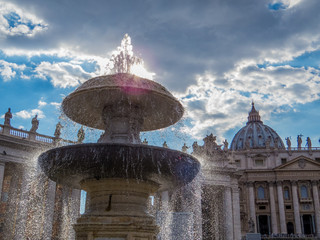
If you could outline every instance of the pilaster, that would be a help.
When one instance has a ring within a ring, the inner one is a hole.
[[[1,198],[3,183],[4,175],[5,167],[5,163],[0,162],[0,200],[1,202]]]
[[[234,239],[236,240],[240,240],[241,238],[241,225],[240,212],[240,208],[239,189],[237,188],[232,188],[232,196],[233,214],[233,220],[234,224],[233,228],[234,232]]]
[[[224,192],[224,198],[225,216],[226,235],[226,240],[234,240],[233,231],[233,225],[234,227],[233,220],[233,212],[232,199],[231,188],[229,187],[225,187]]]
[[[254,221],[254,225],[255,227],[254,232],[257,232],[256,214],[255,205],[255,198],[253,182],[248,182],[249,198],[249,205],[250,215],[249,215],[252,220]]]
[[[286,226],[286,222],[284,206],[283,194],[282,183],[283,182],[279,181],[277,183],[278,202],[280,221],[280,230],[282,234],[286,234],[287,232]]]
[[[320,212],[319,195],[318,188],[319,182],[317,181],[312,181],[312,185],[313,197],[314,205],[315,215],[316,231],[317,237],[320,237]]]
[[[301,228],[300,211],[298,197],[297,186],[297,182],[295,181],[293,181],[291,182],[292,186],[292,193],[293,203],[294,213],[295,225],[297,235],[302,233]]]
[[[276,207],[274,193],[274,182],[269,182],[269,191],[270,201],[271,219],[272,233],[276,234],[279,233],[277,220]]]

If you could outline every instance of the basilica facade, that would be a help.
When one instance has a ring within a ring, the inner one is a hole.
[[[319,204],[320,178],[320,148],[312,147],[310,138],[307,138],[305,147],[302,146],[302,137],[297,135],[297,147],[292,147],[290,138],[286,138],[286,147],[278,134],[270,127],[263,123],[259,114],[252,102],[252,108],[249,113],[247,124],[236,133],[229,148],[227,141],[222,145],[216,144],[214,136],[210,135],[204,138],[204,146],[199,146],[195,142],[193,146],[193,153],[202,162],[202,172],[201,191],[197,193],[201,195],[202,239],[240,239],[248,233],[260,233],[262,237],[268,238],[273,237],[320,238],[320,208]]]
[[[319,205],[320,155],[320,148],[312,147],[310,138],[306,138],[306,147],[302,147],[302,140],[301,135],[297,136],[297,147],[291,147],[291,138],[286,138],[286,147],[278,134],[271,128],[262,122],[259,114],[252,103],[252,108],[249,113],[247,125],[241,128],[233,138],[230,149],[232,153],[231,161],[236,165],[238,172],[242,174],[238,182],[241,225],[241,229],[242,235],[250,231],[250,222],[253,227],[252,231],[260,233],[267,236],[277,235],[306,236],[315,236],[320,237],[320,209]]]

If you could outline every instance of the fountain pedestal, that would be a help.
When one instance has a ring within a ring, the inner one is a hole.
[[[122,179],[116,178],[114,179],[103,179],[99,180],[93,179],[86,180],[81,182],[81,187],[87,191],[88,205],[84,214],[79,218],[74,226],[76,233],[77,240],[113,239],[120,240],[153,240],[158,232],[158,228],[153,217],[147,213],[147,206],[150,195],[158,190],[159,185],[151,181],[140,181],[133,179]]]

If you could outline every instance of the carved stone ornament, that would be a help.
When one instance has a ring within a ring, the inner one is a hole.
[[[304,167],[305,169],[306,163],[305,159],[300,159],[298,163],[299,167],[303,169]]]

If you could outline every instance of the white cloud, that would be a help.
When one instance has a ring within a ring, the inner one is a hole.
[[[9,81],[16,76],[16,71],[14,70],[18,70],[20,71],[24,70],[26,66],[24,65],[19,65],[15,63],[5,62],[7,61],[1,60],[0,61],[0,73],[3,78],[4,82]]]
[[[272,112],[279,113],[285,111],[294,111],[294,105],[308,103],[316,100],[320,98],[320,71],[313,68],[296,68],[289,66],[271,66],[264,68],[260,68],[255,65],[241,65],[226,73],[223,80],[214,75],[207,73],[198,77],[196,85],[190,86],[184,94],[176,93],[186,107],[187,116],[191,121],[191,125],[187,125],[181,130],[194,137],[201,139],[207,134],[211,132],[222,138],[224,133],[233,128],[242,126],[247,120],[247,113],[250,109],[251,100],[254,100],[259,109],[262,116],[262,120],[268,120]]]
[[[56,102],[52,102],[49,104],[53,106],[57,109],[59,109],[61,105],[61,103]]]
[[[40,99],[38,102],[38,106],[39,108],[43,107],[47,105],[47,102],[43,101],[43,99]]]
[[[13,4],[6,2],[0,2],[0,35],[5,36],[23,36],[32,37],[38,33],[46,30],[48,25],[42,20],[37,18],[35,15],[29,13]]]
[[[62,62],[56,63],[42,62],[36,67],[35,71],[36,75],[35,76],[39,78],[44,79],[50,78],[53,86],[58,87],[64,88],[69,87],[74,87],[87,80],[91,77],[95,75],[94,73],[89,73],[84,70],[77,62],[71,62]]]
[[[19,118],[28,119],[32,118],[36,115],[38,115],[37,119],[45,118],[45,116],[42,110],[38,109],[33,109],[31,110],[23,110],[18,112],[14,114],[14,116]]]

